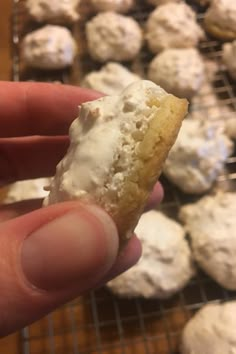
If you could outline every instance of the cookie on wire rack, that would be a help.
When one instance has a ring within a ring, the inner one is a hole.
[[[43,22],[51,24],[70,24],[76,22],[79,18],[78,8],[81,0],[69,0],[65,1],[65,0],[60,1],[56,0],[26,0],[25,5],[26,9],[33,20],[34,20],[40,23]]]
[[[51,25],[46,25],[41,28],[34,31],[26,35],[23,39],[21,46],[21,56],[23,61],[26,66],[31,67],[36,69],[49,70],[54,70],[63,69],[67,67],[72,65],[75,57],[77,53],[77,46],[75,41],[70,31],[66,28],[61,26]]]
[[[142,215],[136,228],[135,231],[142,244],[142,256],[138,263],[126,272],[107,283],[107,287],[115,294],[121,297],[128,298],[140,297],[147,298],[167,298],[179,291],[186,285],[195,273],[195,269],[190,249],[188,243],[185,238],[185,230],[180,224],[166,216],[160,212],[153,210]]]
[[[227,159],[233,152],[233,144],[224,131],[224,125],[219,122],[213,122],[196,119],[186,119],[183,123],[180,133],[165,163],[164,170],[164,174],[169,180],[180,188],[183,192],[191,194],[201,194],[208,191],[216,181],[218,176],[222,173]]]
[[[190,98],[194,96],[204,83],[206,76],[204,63],[200,54],[196,48],[184,48],[180,49],[174,48],[172,49],[166,49],[155,57],[151,62],[148,68],[148,78],[164,88],[167,91],[177,96],[177,97]]]
[[[106,12],[100,13],[87,22],[86,27],[86,35],[89,53],[93,59],[100,62],[115,61],[131,61],[137,56],[141,49],[143,41],[143,36],[141,28],[138,23],[132,17],[119,14],[109,11],[111,12]]]
[[[124,66],[118,63],[113,62],[109,62],[98,71],[94,71],[90,72],[86,75],[84,77],[80,84],[83,87],[89,88],[103,93],[108,95],[112,95],[120,93],[126,87],[130,84],[141,79],[138,75],[130,71]]]
[[[236,353],[236,301],[229,301],[224,303],[219,302],[208,304],[202,307],[186,325],[181,336],[181,354],[217,354]]]
[[[180,211],[180,218],[183,222],[189,234],[194,258],[201,268],[219,284],[227,289],[236,290],[236,221],[235,217],[236,213],[236,193],[228,192],[226,193],[220,192],[212,196],[205,196],[195,203],[183,206]]]
[[[206,31],[213,36],[222,40],[232,40],[236,39],[236,0],[212,0],[211,4],[206,13],[204,19],[204,23]]]
[[[204,32],[197,22],[196,13],[192,9],[192,8],[183,2],[177,3],[171,2],[159,6],[151,13],[147,21],[145,35],[149,48],[152,53],[156,54],[167,48],[192,48],[197,46],[199,42],[204,39]]]

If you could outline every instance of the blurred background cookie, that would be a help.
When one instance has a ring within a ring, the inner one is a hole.
[[[30,67],[49,70],[60,69],[70,66],[72,64],[77,52],[77,48],[76,43],[71,33],[67,28],[59,26],[53,25],[47,25],[26,35],[23,40],[21,49],[22,51],[22,57],[26,65]]]
[[[192,354],[196,353],[207,354],[213,354],[234,353],[236,350],[236,300],[223,303],[215,303],[209,304],[200,309],[186,325],[183,331],[181,342],[181,354]]]
[[[109,95],[114,95],[120,93],[124,89],[130,84],[136,81],[142,79],[137,75],[130,71],[124,66],[118,63],[110,62],[105,65],[98,71],[91,72],[84,77],[81,83],[82,87],[90,88]]]
[[[78,7],[81,0],[26,0],[25,5],[29,14],[32,18],[34,20],[38,22],[45,22],[53,24],[68,24],[73,23],[79,19]]]
[[[86,33],[89,52],[92,58],[100,62],[105,62],[110,60],[121,61],[128,61],[134,59],[140,51],[143,40],[142,31],[138,23],[133,18],[124,16],[113,12],[105,12],[99,14],[86,23]]]
[[[225,40],[231,40],[236,39],[236,0],[212,0],[210,6],[205,15],[204,21],[206,30],[212,35],[220,39]]]
[[[190,6],[182,2],[178,3],[170,2],[170,3],[159,6],[151,13],[147,21],[145,38],[146,38],[150,51],[154,54],[168,48],[189,48],[197,46],[200,40],[204,39],[204,32],[197,22],[195,13]]]
[[[223,129],[225,128],[217,123],[213,123],[197,120],[185,119],[176,142],[171,150],[164,167],[164,174],[170,181],[178,186],[184,192],[192,194],[200,194],[209,190],[217,178],[222,171],[227,158],[233,153],[233,144],[229,138],[224,134]]]
[[[190,98],[199,90],[205,79],[205,66],[199,53],[196,49],[193,48],[189,49],[166,49],[155,57],[151,62],[148,69],[148,78],[164,88],[167,91],[179,97],[183,97]]]
[[[185,232],[183,228],[180,224],[164,215],[163,213],[153,210],[142,215],[136,228],[135,232],[142,243],[143,252],[141,258],[137,264],[128,271],[109,282],[107,286],[112,292],[119,296],[130,298],[134,297],[155,298],[166,298],[171,296],[184,287],[195,273],[192,257],[187,241],[185,239]]]
[[[205,196],[196,203],[183,206],[180,212],[180,219],[184,222],[186,229],[190,235],[192,248],[194,257],[197,262],[202,269],[217,282],[222,286],[228,289],[236,290],[236,221],[235,217],[236,213],[236,193],[219,193],[214,196]]]

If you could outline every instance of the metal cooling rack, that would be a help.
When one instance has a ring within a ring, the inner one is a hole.
[[[179,337],[186,322],[195,312],[205,304],[210,302],[231,300],[236,299],[236,293],[224,290],[199,270],[197,275],[188,285],[185,289],[166,301],[140,299],[132,300],[118,299],[105,289],[101,289],[88,294],[62,307],[40,321],[24,329],[21,333],[21,344],[20,352],[24,354],[137,354],[178,354]],[[63,83],[78,83],[81,75],[100,66],[91,60],[86,52],[86,47],[82,44],[79,56],[72,70],[46,73],[35,71],[25,71],[20,60],[19,49],[22,35],[36,26],[30,22],[22,8],[23,0],[13,0],[12,33],[12,76],[14,81],[30,80],[51,81],[59,81]],[[202,92],[203,102],[200,91],[198,103],[193,103],[190,107],[191,112],[200,112],[208,118],[219,120],[222,112],[216,109],[226,108],[225,116],[234,114],[236,120],[236,86],[228,76],[221,62],[221,45],[218,41],[208,38],[199,46],[203,56],[217,64],[217,69],[211,78],[212,92]],[[197,197],[186,196],[162,178],[165,190],[165,199],[161,206],[162,210],[168,215],[176,218],[180,207],[187,202],[193,202]],[[236,155],[228,159],[226,172],[219,178],[217,186],[226,190],[236,190]],[[152,57],[145,48],[132,67],[135,70],[144,73]],[[141,0],[132,14],[142,25],[145,21],[151,8],[145,7]],[[83,26],[77,25],[72,29],[76,37],[83,41]],[[199,22],[202,22],[203,16],[200,8],[197,8]],[[217,102],[210,100],[212,93],[217,97]]]

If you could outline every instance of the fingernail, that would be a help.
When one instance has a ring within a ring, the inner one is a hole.
[[[105,212],[96,206],[83,206],[83,208],[75,209],[43,226],[31,234],[23,243],[21,257],[23,271],[28,281],[35,287],[46,290],[51,290],[62,289],[66,287],[74,286],[80,282],[82,287],[87,282],[95,283],[109,271],[116,259],[119,245],[117,231],[113,222]]]

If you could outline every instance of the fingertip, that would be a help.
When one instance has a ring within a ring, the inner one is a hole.
[[[157,182],[154,187],[152,192],[148,200],[147,207],[149,209],[154,207],[161,203],[164,197],[164,190],[160,182]]]
[[[128,242],[124,249],[121,252],[118,256],[116,261],[110,271],[109,271],[101,282],[99,282],[98,286],[104,285],[106,283],[117,276],[126,271],[136,264],[139,260],[142,254],[142,246],[140,241],[135,234]]]
[[[142,254],[142,245],[138,237],[134,234],[134,235],[130,240],[125,248],[121,254],[122,257],[128,261],[126,264],[130,267],[131,267],[136,264],[139,260]]]

